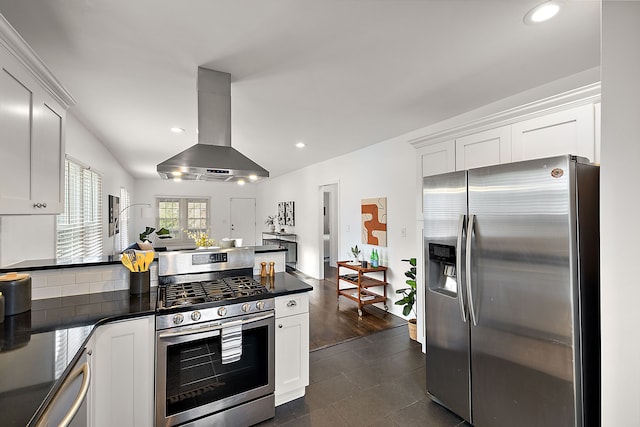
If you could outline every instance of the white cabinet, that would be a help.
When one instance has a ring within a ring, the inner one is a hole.
[[[512,161],[517,161],[548,157],[565,154],[572,154],[588,158],[592,162],[596,157],[594,107],[590,104],[514,123],[512,127]]]
[[[305,395],[305,387],[309,384],[309,330],[308,297],[307,292],[289,295],[275,298],[275,401],[276,407]]]
[[[65,111],[43,87],[29,71],[0,45],[0,128],[2,132],[0,143],[3,163],[0,169],[0,214],[56,214],[62,212],[64,200],[64,158],[65,152],[64,141]]]
[[[97,327],[94,334],[91,362],[92,373],[91,394],[91,425],[96,427],[105,426],[152,426],[154,418],[154,364],[155,359],[154,344],[154,316],[145,317],[110,323]]]
[[[504,126],[480,132],[458,138],[455,141],[455,164],[456,170],[462,170],[511,162],[511,126]]]
[[[421,177],[435,175],[443,173],[455,171],[456,164],[455,145],[455,141],[451,140],[425,146],[418,150],[419,161],[418,166],[421,173]],[[420,181],[420,189],[422,185]]]

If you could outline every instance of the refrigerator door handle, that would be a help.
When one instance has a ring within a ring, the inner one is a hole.
[[[474,229],[475,215],[471,214],[468,221],[466,241],[466,282],[467,292],[469,304],[469,310],[470,318],[474,326],[477,326],[477,319],[474,306],[472,290],[471,280],[471,249],[473,230]]]
[[[459,302],[462,320],[466,323],[467,319],[467,315],[465,306],[464,301],[463,290],[462,261],[462,242],[464,229],[465,219],[465,215],[461,214],[459,219],[458,228],[457,240],[456,247],[456,271],[458,286],[458,300]]]

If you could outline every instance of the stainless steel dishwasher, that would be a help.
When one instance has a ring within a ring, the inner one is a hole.
[[[79,427],[88,425],[88,404],[87,399],[91,378],[89,355],[86,348],[85,348],[71,370],[67,377],[58,390],[57,390],[41,416],[34,425],[37,427],[59,426],[62,427]]]

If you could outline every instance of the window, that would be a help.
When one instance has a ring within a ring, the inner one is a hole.
[[[206,231],[209,227],[209,199],[205,198],[190,198],[163,197],[157,198],[158,214],[158,228],[167,228],[173,237],[172,243],[194,243],[183,230],[188,230],[192,232],[201,231]]]
[[[102,175],[71,159],[67,158],[65,162],[65,199],[64,212],[57,216],[57,239],[56,254],[57,258],[73,258],[93,256],[101,256],[103,252],[102,229],[103,224],[102,199]]]

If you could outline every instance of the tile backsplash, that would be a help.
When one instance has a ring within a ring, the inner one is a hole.
[[[123,290],[129,289],[129,271],[119,264],[88,267],[78,267],[47,270],[27,271],[32,279],[32,300],[51,298]],[[157,263],[153,263],[150,267],[151,277],[150,286],[154,287],[158,285]]]

